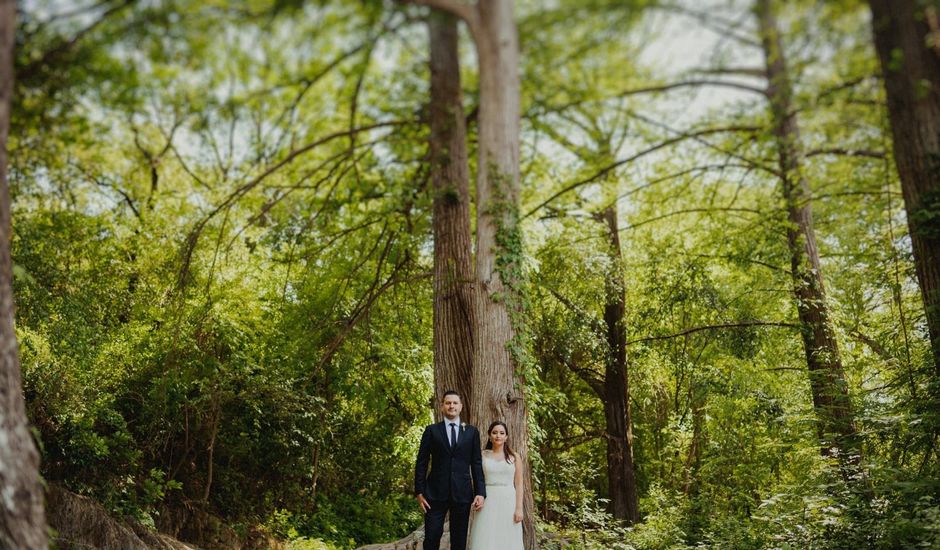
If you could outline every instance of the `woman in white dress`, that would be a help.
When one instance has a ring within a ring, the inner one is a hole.
[[[472,521],[469,550],[523,550],[522,520],[523,516],[523,466],[508,444],[508,431],[505,423],[497,421],[491,424],[488,430],[488,442],[482,456],[486,490],[486,498],[483,508],[476,513]]]

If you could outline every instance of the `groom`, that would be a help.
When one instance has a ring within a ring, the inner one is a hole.
[[[462,400],[456,391],[446,391],[442,403],[443,421],[426,427],[421,440],[415,468],[415,494],[425,516],[425,531],[424,550],[438,550],[443,532],[444,516],[450,511],[451,550],[466,550],[470,509],[478,510],[482,508],[485,497],[485,490],[479,433],[476,428],[461,422]]]

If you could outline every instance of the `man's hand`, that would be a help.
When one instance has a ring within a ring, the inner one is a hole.
[[[417,497],[418,502],[421,508],[423,513],[427,513],[431,508],[430,504],[425,498],[422,494],[418,494]]]
[[[523,512],[522,508],[516,508],[513,515],[513,519],[514,523],[520,523],[523,519]]]
[[[484,497],[479,495],[477,495],[474,499],[472,505],[472,507],[474,511],[478,511],[482,509],[484,504]]]

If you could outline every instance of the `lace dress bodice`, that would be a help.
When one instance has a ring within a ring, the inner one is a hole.
[[[513,487],[514,483],[515,465],[504,460],[493,456],[492,452],[483,452],[483,467],[485,479],[485,485],[488,487]]]

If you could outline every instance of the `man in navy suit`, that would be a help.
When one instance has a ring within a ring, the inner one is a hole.
[[[426,427],[421,440],[415,468],[415,494],[425,516],[425,531],[424,550],[438,550],[443,532],[444,516],[450,511],[451,550],[465,550],[471,505],[475,511],[481,509],[486,495],[479,433],[477,429],[460,421],[462,403],[460,395],[454,391],[446,391],[442,401],[443,421]]]

